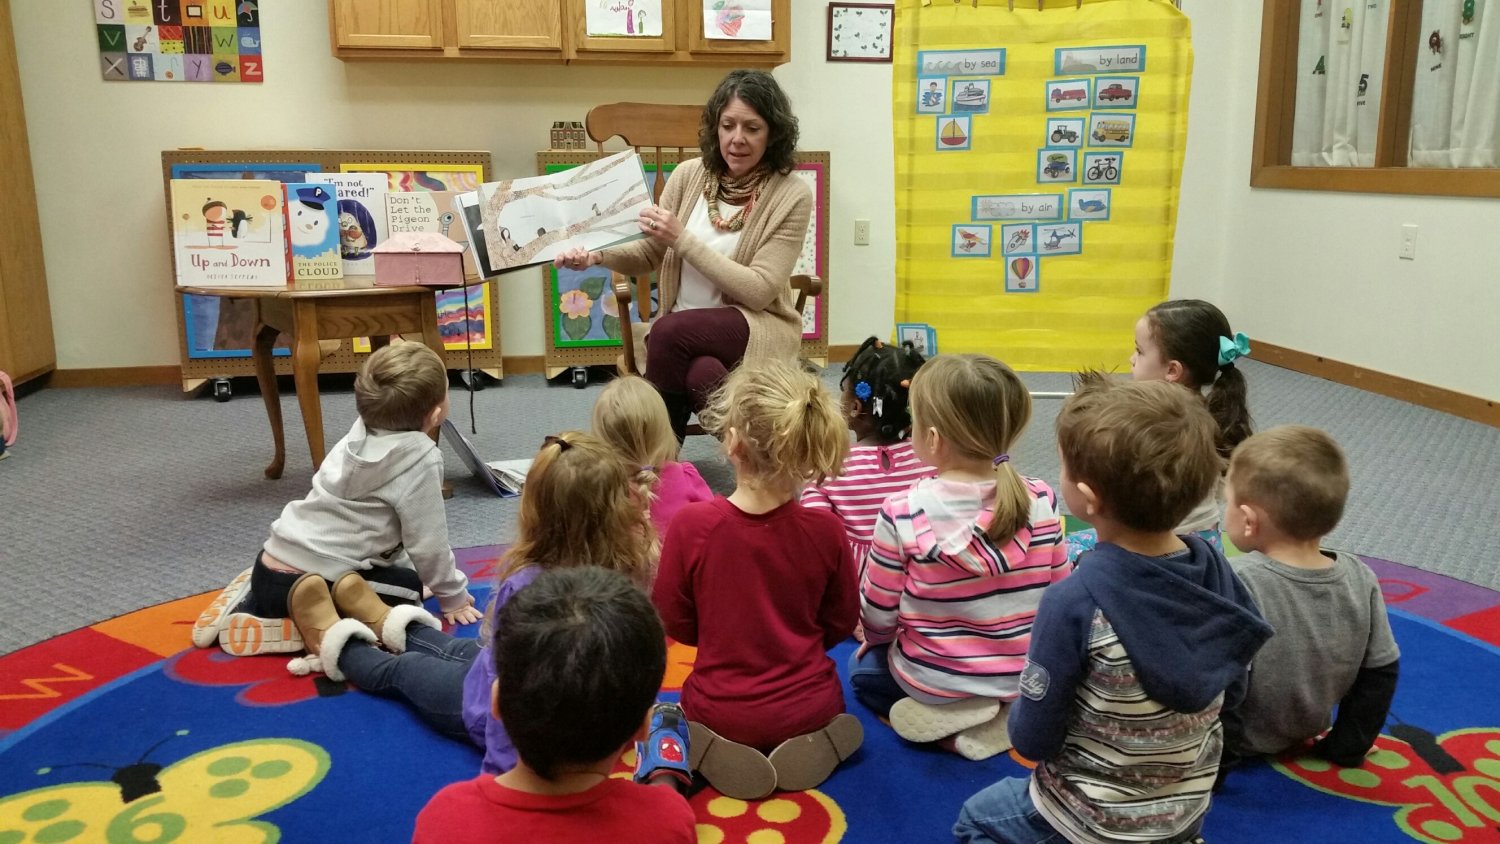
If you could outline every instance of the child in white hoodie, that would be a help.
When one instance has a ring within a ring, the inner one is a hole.
[[[389,605],[420,604],[423,585],[431,589],[449,623],[466,624],[480,619],[450,546],[442,496],[443,458],[430,434],[441,425],[449,410],[446,369],[441,358],[425,345],[407,342],[384,347],[371,354],[355,380],[355,396],[360,418],[333,448],[316,473],[307,497],[287,504],[251,570],[237,579],[195,625],[194,642],[202,647],[212,644],[215,634],[223,650],[238,655],[299,651],[304,642],[288,616],[288,592],[304,574],[317,574],[330,583],[348,571],[358,571],[380,598]]]

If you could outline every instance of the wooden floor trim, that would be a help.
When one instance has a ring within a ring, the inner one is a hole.
[[[176,365],[157,366],[63,369],[57,369],[50,374],[46,383],[48,387],[65,388],[120,387],[133,386],[181,385],[181,367]]]
[[[1253,339],[1251,359],[1397,399],[1487,425],[1500,427],[1500,401],[1486,399],[1435,386]]]

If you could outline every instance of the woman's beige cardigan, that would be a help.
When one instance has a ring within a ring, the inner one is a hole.
[[[743,361],[751,363],[769,359],[794,360],[800,346],[801,318],[796,312],[789,278],[803,247],[813,205],[812,193],[803,181],[792,175],[773,174],[765,184],[731,256],[721,255],[684,230],[673,249],[648,238],[602,251],[601,264],[613,271],[637,277],[658,270],[660,314],[672,313],[678,294],[682,263],[685,259],[720,288],[726,305],[734,306],[745,316],[750,334]],[[661,207],[673,213],[684,226],[702,197],[707,177],[701,158],[679,163],[669,178],[660,199]]]

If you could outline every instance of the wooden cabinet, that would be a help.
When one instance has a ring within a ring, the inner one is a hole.
[[[0,0],[0,172],[9,173],[5,204],[0,209],[0,367],[18,383],[54,370],[56,357],[33,175],[11,19],[9,0]]]
[[[444,13],[442,0],[335,0],[331,4],[331,27],[336,51],[340,47],[370,49],[420,50],[441,50],[444,45]]]
[[[660,0],[661,36],[600,36],[587,34],[586,4],[599,0],[329,0],[332,52],[340,59],[455,59],[612,64],[776,66],[790,60],[791,0],[772,0],[773,38],[763,41],[711,39],[705,36],[703,0]]]
[[[452,0],[455,12],[455,45],[462,48],[489,48],[538,50],[560,53],[563,48],[563,33],[561,7],[553,0]]]

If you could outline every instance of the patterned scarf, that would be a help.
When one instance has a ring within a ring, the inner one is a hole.
[[[737,232],[742,230],[770,173],[769,168],[759,167],[739,179],[722,178],[710,173],[704,186],[704,197],[710,222],[717,230],[725,232]],[[739,210],[727,220],[721,218],[718,206],[720,202],[730,205],[741,206]]]

